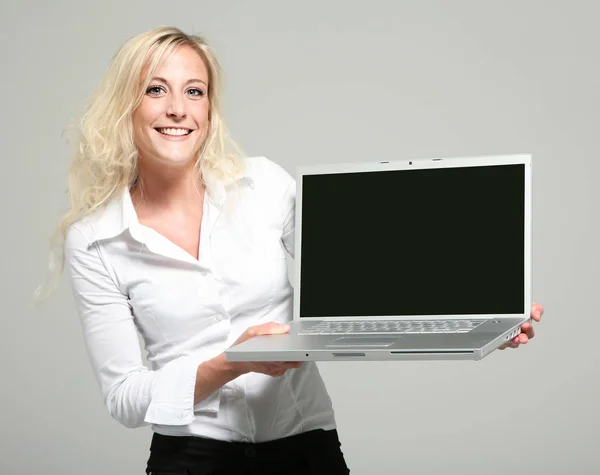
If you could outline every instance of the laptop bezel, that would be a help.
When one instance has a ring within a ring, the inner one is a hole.
[[[297,175],[296,186],[295,238],[293,272],[295,277],[293,308],[293,320],[297,322],[331,321],[372,320],[416,320],[449,319],[475,319],[512,318],[524,320],[528,320],[532,299],[532,224],[531,220],[532,184],[532,155],[524,153],[515,154],[476,156],[422,158],[390,161],[362,162],[346,162],[298,166],[296,170]],[[302,217],[303,177],[307,175],[342,173],[423,169],[482,166],[506,165],[511,164],[525,164],[524,185],[525,210],[524,223],[524,313],[515,314],[489,315],[485,314],[437,315],[412,315],[392,316],[388,315],[328,317],[300,317],[301,274],[302,260]]]

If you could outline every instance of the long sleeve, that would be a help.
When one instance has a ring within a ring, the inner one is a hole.
[[[282,241],[285,248],[293,259],[295,256],[295,217],[296,195],[296,182],[292,179],[285,193],[283,201],[283,228]]]
[[[111,416],[126,427],[133,428],[151,424],[174,425],[187,425],[195,419],[193,403],[197,369],[201,361],[200,355],[180,357],[169,362],[159,370],[150,371],[143,363],[135,324],[128,298],[118,287],[117,280],[109,271],[110,267],[104,263],[97,243],[89,244],[88,238],[74,225],[68,231],[65,246],[66,267],[70,274],[73,293],[77,310],[82,326],[85,345],[106,406]],[[218,391],[196,405],[195,409],[207,412],[218,413],[219,395]]]

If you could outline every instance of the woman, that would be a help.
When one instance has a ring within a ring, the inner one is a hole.
[[[186,35],[176,28],[161,28],[140,35],[126,42],[115,55],[82,120],[80,142],[70,176],[71,209],[61,223],[65,256],[89,355],[109,413],[127,428],[151,425],[154,432],[146,474],[221,473],[341,474],[349,473],[340,446],[331,402],[315,363],[235,363],[226,361],[223,350],[256,335],[286,332],[292,313],[292,290],[287,277],[285,250],[293,256],[295,184],[288,172],[264,157],[244,158],[227,138],[220,116],[220,68],[214,55],[202,38]],[[152,371],[143,365],[136,332],[142,335]],[[517,346],[533,336],[533,329],[524,327],[525,333],[511,344]]]

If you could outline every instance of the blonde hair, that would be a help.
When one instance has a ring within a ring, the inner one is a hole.
[[[168,55],[180,46],[189,46],[199,54],[208,70],[209,130],[196,158],[196,166],[199,182],[209,177],[228,182],[242,171],[244,165],[240,148],[228,135],[220,114],[220,100],[222,84],[222,70],[214,53],[203,37],[190,35],[175,27],[162,27],[145,32],[126,41],[112,57],[105,75],[89,100],[76,130],[75,149],[68,179],[68,192],[70,207],[59,223],[51,239],[49,290],[43,295],[42,286],[36,290],[37,300],[42,300],[53,292],[64,270],[64,242],[68,229],[72,224],[105,205],[126,187],[131,187],[139,180],[138,153],[133,136],[132,115],[142,99],[155,70]]]

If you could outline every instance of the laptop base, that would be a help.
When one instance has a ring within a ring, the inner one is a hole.
[[[302,322],[294,322],[289,334],[257,336],[225,351],[228,361],[374,361],[401,360],[463,360],[478,361],[520,333],[521,324],[528,320],[516,319],[495,319],[487,322],[482,327],[468,333],[446,334],[366,335],[298,335],[297,331]],[[491,329],[498,327],[497,332]]]

